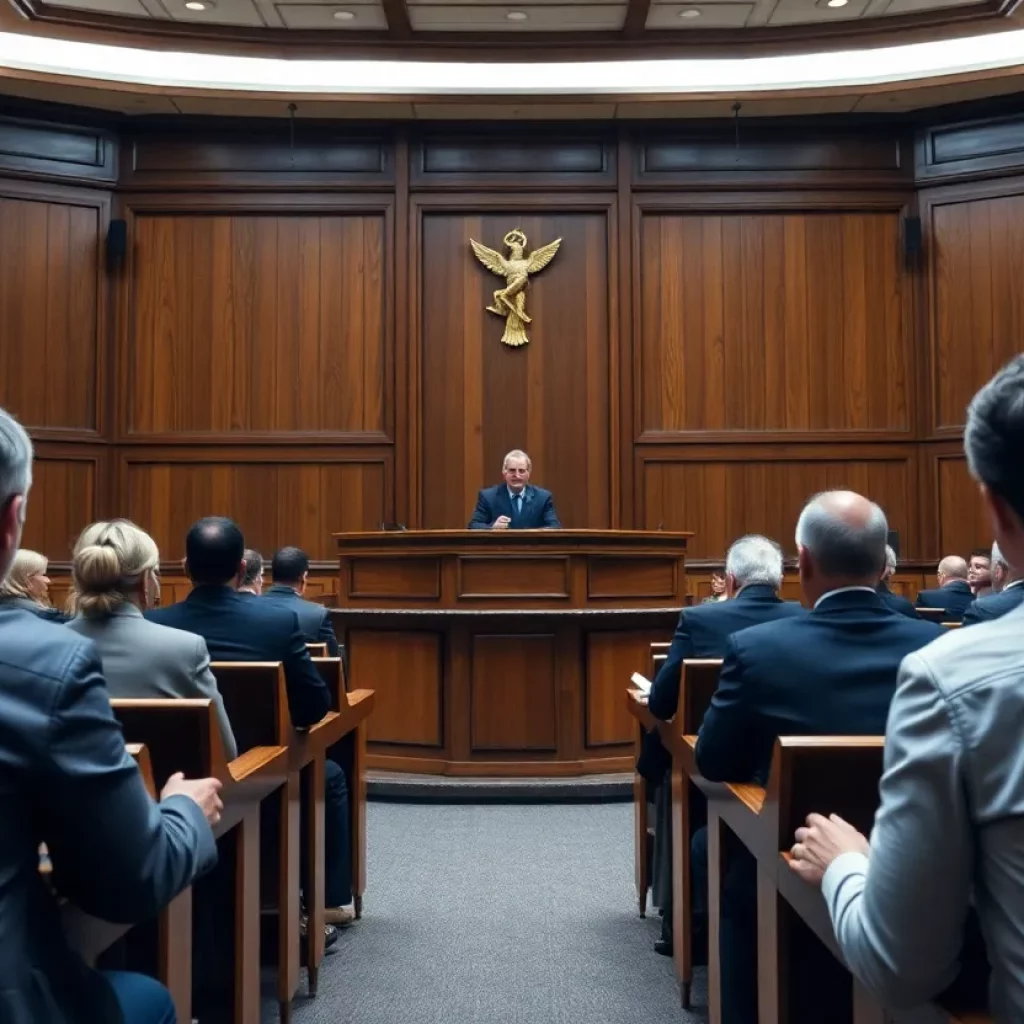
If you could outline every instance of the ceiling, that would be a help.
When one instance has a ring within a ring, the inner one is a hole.
[[[528,57],[530,49],[606,47],[618,44],[632,51],[650,45],[676,44],[685,48],[713,43],[719,53],[731,46],[829,39],[851,42],[859,37],[905,39],[908,28],[941,32],[999,28],[1021,0],[694,0],[461,0],[9,0],[21,14],[36,21],[205,39],[229,39],[348,45],[403,44],[407,47],[485,47],[509,60]]]

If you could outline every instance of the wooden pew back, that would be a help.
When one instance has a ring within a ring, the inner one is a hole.
[[[765,799],[765,811],[777,815],[779,850],[790,849],[796,828],[802,826],[810,813],[837,814],[866,835],[870,834],[879,800],[878,787],[882,772],[884,737],[843,736],[839,737],[782,737],[776,741]]]
[[[327,657],[328,654],[326,642],[320,642],[318,643],[307,643],[306,647],[311,657]]]
[[[157,799],[158,793],[153,773],[152,764],[148,749],[144,744],[136,743],[126,743],[126,750],[136,763],[138,767],[147,791],[152,799]]]
[[[671,646],[671,642],[652,642],[650,645],[650,656],[648,668],[649,678],[653,681],[656,676],[658,671],[667,659],[667,655]]]
[[[698,732],[717,686],[723,659],[685,659],[682,664],[679,704],[676,719],[680,727],[678,731],[683,735],[693,735]]]
[[[920,617],[937,623],[941,623],[945,617],[946,613],[944,609],[939,608],[921,607],[915,608]]]
[[[342,707],[347,706],[347,697],[343,664],[340,657],[324,657],[312,657],[313,663],[331,694],[331,711],[340,711]]]
[[[144,745],[151,765],[151,773],[157,792],[163,787],[170,775],[180,770],[187,778],[226,777],[227,763],[213,703],[210,699],[112,699],[111,706],[123,729],[127,743]]]
[[[255,747],[288,746],[293,734],[290,717],[283,665],[279,662],[213,662],[210,667],[217,681],[236,740],[239,755]]]

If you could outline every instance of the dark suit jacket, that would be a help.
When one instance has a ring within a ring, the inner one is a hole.
[[[966,626],[999,618],[1015,608],[1024,601],[1024,581],[1019,581],[1011,584],[1000,593],[988,595],[977,599],[968,607],[963,617],[963,625]]]
[[[698,770],[710,781],[765,783],[776,737],[790,735],[883,735],[901,660],[943,634],[942,626],[922,620],[912,620],[887,609],[875,592],[846,591],[828,597],[806,616],[755,626],[730,636],[717,690],[701,727],[695,752]]]
[[[476,507],[468,525],[468,529],[487,529],[501,515],[511,518],[510,529],[560,528],[560,523],[554,509],[551,491],[529,485],[525,488],[522,515],[515,516],[506,484],[502,484],[480,490]]]
[[[946,621],[961,621],[966,610],[974,598],[967,581],[956,580],[941,587],[930,590],[924,590],[919,593],[916,600],[916,607],[941,608],[946,612]]]
[[[648,703],[651,712],[658,718],[669,720],[675,715],[678,705],[682,660],[696,658],[719,658],[724,656],[728,637],[733,633],[760,623],[807,614],[799,603],[781,600],[770,586],[754,584],[743,588],[734,599],[682,609],[668,655],[654,681]]]
[[[916,619],[920,618],[911,602],[906,598],[891,591],[884,582],[877,586],[876,591],[883,602],[889,609],[910,618]]]
[[[339,657],[339,647],[330,618],[328,609],[316,603],[302,598],[291,586],[276,584],[264,590],[263,597],[268,600],[273,600],[282,606],[294,611],[298,618],[299,625],[309,643],[326,643],[329,656]]]
[[[211,661],[280,661],[284,664],[292,724],[297,727],[307,727],[319,721],[330,709],[330,694],[310,658],[305,638],[295,613],[275,602],[255,599],[251,596],[238,594],[228,586],[196,586],[184,601],[148,612],[146,617],[163,625],[194,633],[205,638]]]
[[[114,922],[137,922],[150,918],[217,859],[213,837],[199,806],[182,795],[156,804],[149,797],[109,704],[99,657],[92,643],[21,608],[0,610],[0,855],[0,1022],[14,1024],[122,1024],[121,1011],[105,980],[86,966],[66,943],[57,903],[38,869],[38,845],[45,841],[53,867],[52,879],[59,893],[86,912]]]

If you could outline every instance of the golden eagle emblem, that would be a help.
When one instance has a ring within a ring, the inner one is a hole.
[[[479,260],[487,269],[506,280],[506,286],[493,292],[493,305],[485,307],[488,311],[505,318],[506,322],[502,342],[510,346],[519,347],[529,342],[524,326],[532,322],[525,310],[525,292],[530,275],[540,271],[550,263],[559,249],[561,237],[533,251],[529,256],[524,255],[528,237],[517,228],[505,235],[503,242],[510,252],[508,258],[470,238],[471,247]]]

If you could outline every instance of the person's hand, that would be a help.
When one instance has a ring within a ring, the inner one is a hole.
[[[795,834],[796,842],[791,850],[790,868],[811,885],[820,886],[824,873],[832,862],[840,855],[847,852],[859,852],[866,856],[870,853],[868,840],[852,826],[834,813],[827,818],[818,814],[810,814],[807,819],[807,825],[797,829]]]
[[[183,795],[191,799],[199,806],[210,825],[214,826],[220,821],[223,804],[219,796],[223,783],[216,778],[194,779],[185,779],[183,773],[177,772],[169,778],[160,795],[161,800],[176,795]]]
[[[497,518],[492,525],[491,529],[508,529],[511,521],[509,517],[503,515]]]

